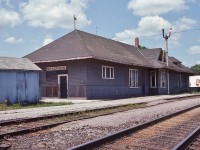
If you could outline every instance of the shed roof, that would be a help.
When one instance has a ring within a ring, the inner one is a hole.
[[[28,59],[26,58],[18,58],[4,57],[0,57],[0,70],[20,70],[35,71],[40,71],[41,69],[36,65]]]

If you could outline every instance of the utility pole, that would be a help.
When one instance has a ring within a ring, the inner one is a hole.
[[[164,29],[162,29],[163,38],[165,39],[166,53],[166,61],[167,67],[169,66],[168,57],[168,39],[171,35],[172,28],[171,27],[168,35],[165,35],[164,33]],[[169,87],[169,69],[167,68],[167,82],[168,88],[167,86],[168,90],[168,94],[170,94]]]
[[[74,31],[76,28],[76,20],[77,20],[74,14]]]

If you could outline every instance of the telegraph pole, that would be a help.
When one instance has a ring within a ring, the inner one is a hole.
[[[168,57],[168,40],[171,35],[172,28],[171,27],[168,35],[165,35],[164,33],[164,29],[162,29],[163,38],[165,39],[166,53],[166,61],[167,67],[169,66]],[[167,68],[167,82],[168,88],[167,86],[168,90],[168,94],[170,94],[169,87],[169,69]]]

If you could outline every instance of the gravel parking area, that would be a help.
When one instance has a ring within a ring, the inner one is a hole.
[[[176,101],[169,103],[161,104],[149,107],[137,109],[105,116],[98,117],[81,121],[75,121],[70,123],[64,124],[54,128],[47,130],[22,136],[15,137],[15,138],[8,139],[12,144],[12,148],[16,150],[21,149],[26,150],[24,149],[31,150],[63,150],[71,147],[75,145],[83,143],[87,141],[92,140],[123,129],[129,127],[166,115],[183,109],[191,107],[191,106],[200,105],[200,98],[194,98],[192,99],[184,100],[180,101]]]
[[[103,101],[105,100],[99,101],[91,101],[87,103],[77,103],[70,105],[57,106],[49,107],[33,108],[16,110],[2,111],[0,111],[0,121],[5,120],[13,119],[26,118],[42,116],[54,114],[60,114],[72,112],[82,111],[95,109],[108,107],[111,106],[116,106],[128,104],[131,104],[144,103],[142,102],[149,103],[149,105],[152,105],[158,103],[164,103],[168,101],[167,99],[183,97],[187,96],[198,95],[196,94],[182,94],[178,95],[168,95],[150,96],[140,97],[123,99],[115,100],[109,100]],[[72,101],[70,102],[77,101],[78,100],[67,100],[59,99],[61,100],[57,100],[58,101],[65,101],[67,102]],[[47,99],[47,101],[56,101],[56,100],[55,99]]]

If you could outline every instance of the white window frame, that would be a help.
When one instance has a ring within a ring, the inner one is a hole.
[[[138,70],[136,69],[129,69],[129,87],[132,88],[138,88]],[[133,79],[132,75],[133,76],[134,73],[134,81],[132,81]]]
[[[181,73],[178,73],[177,78],[178,76],[178,88],[182,88],[182,82]]]
[[[114,79],[114,67],[108,66],[102,66],[102,79]],[[107,78],[107,69],[109,69],[109,75]],[[113,71],[113,72],[112,73],[112,71]],[[112,75],[113,75],[113,76],[112,77]]]
[[[156,88],[157,86],[157,84],[156,79],[157,81],[156,76],[156,71],[151,71],[150,71],[150,88]],[[152,72],[154,73],[155,77],[155,86],[152,86]]]
[[[167,75],[166,77],[167,73],[166,70],[161,70],[160,73],[160,87],[162,88],[166,88],[166,83]],[[162,83],[164,82],[164,87]]]

